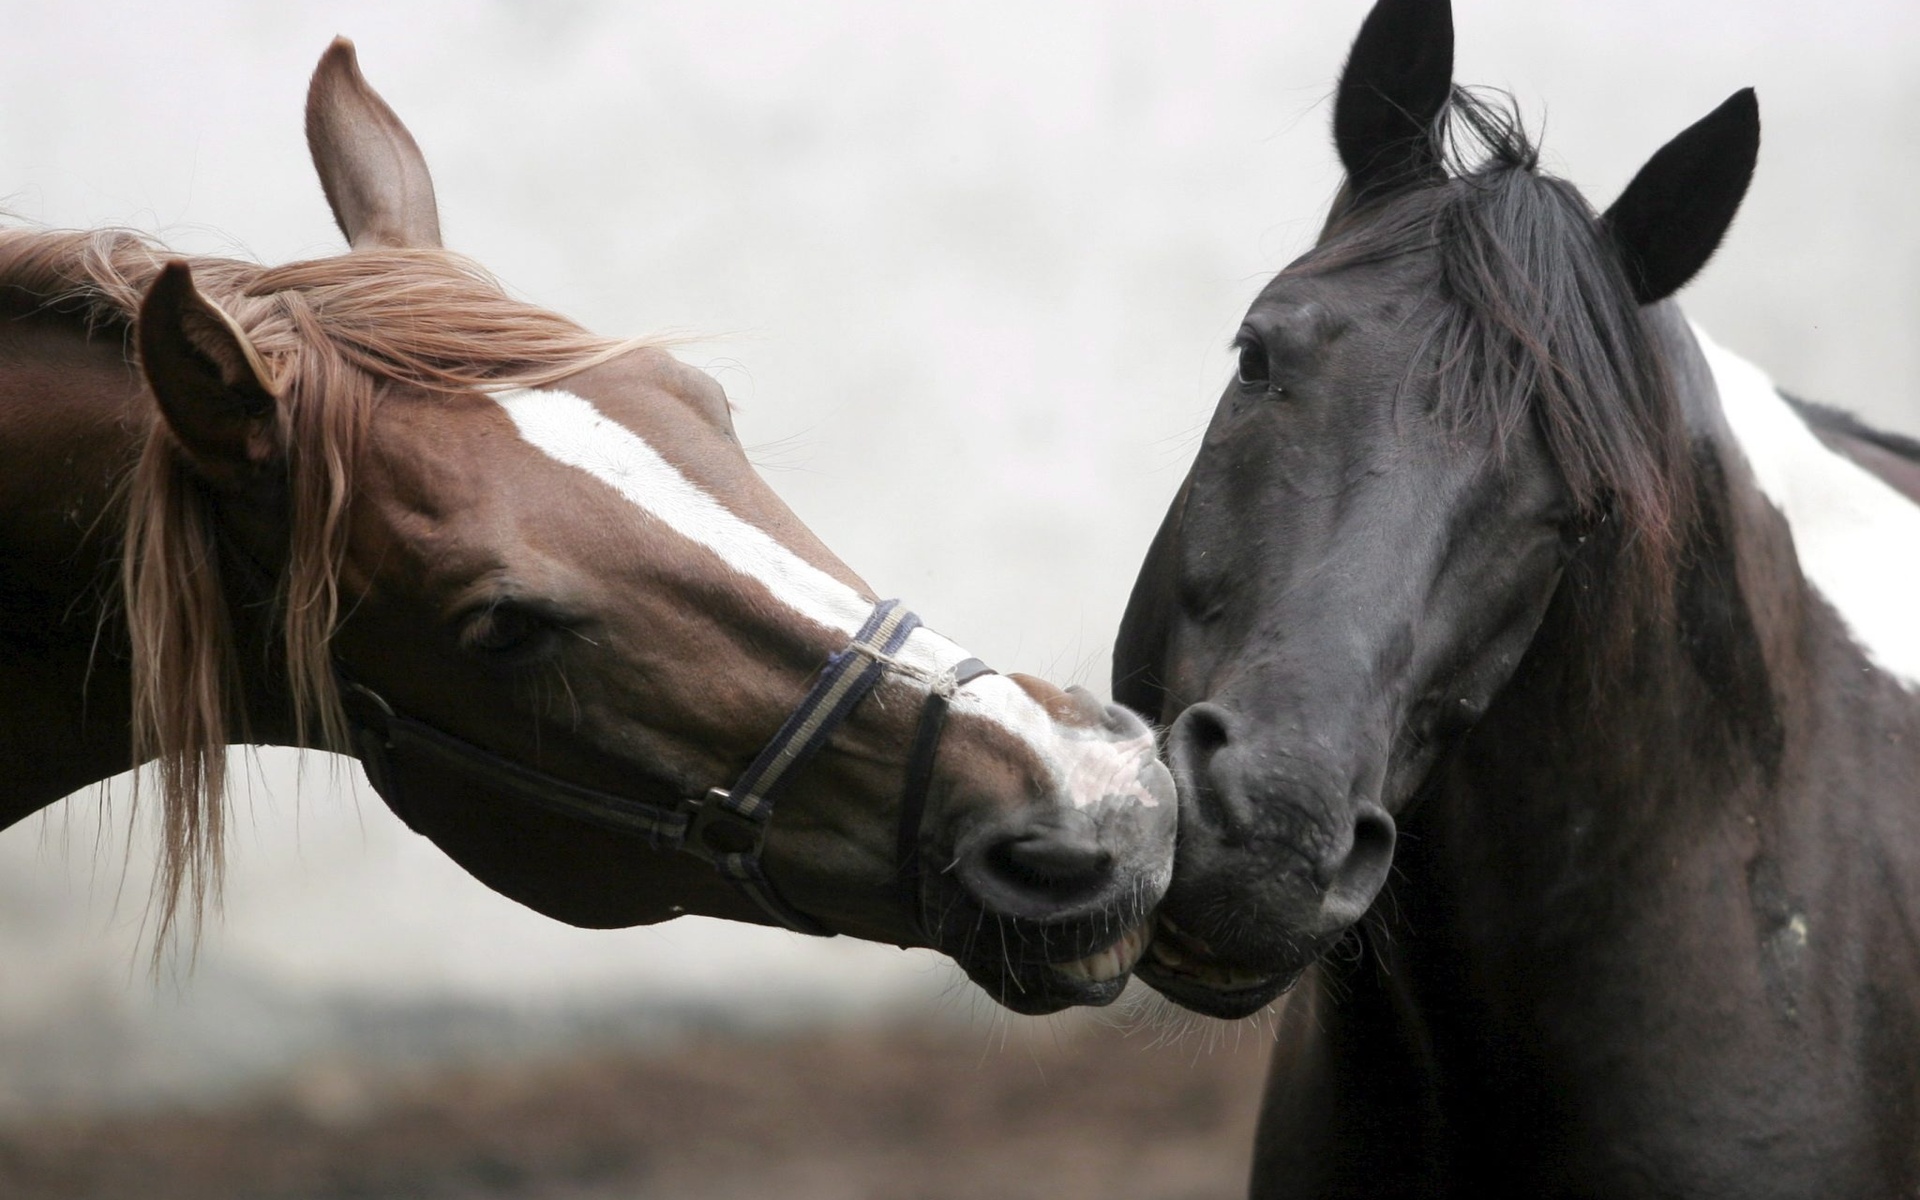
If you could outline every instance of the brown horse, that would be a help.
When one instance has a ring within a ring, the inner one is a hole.
[[[433,188],[415,141],[363,78],[344,40],[323,57],[308,97],[307,137],[350,253],[273,268],[219,259],[179,260],[131,233],[0,232],[0,674],[0,828],[129,766],[151,763],[163,810],[162,928],[180,911],[196,922],[220,868],[226,746],[243,742],[352,749],[395,811],[487,885],[563,922],[624,927],[692,912],[942,948],[997,998],[1025,1012],[1112,999],[1145,940],[1137,929],[1166,886],[1172,858],[1173,794],[1145,725],[1126,711],[1021,675],[997,675],[872,592],[783,506],[748,466],[719,386],[653,345],[607,339],[505,295],[484,272],[441,248]]]

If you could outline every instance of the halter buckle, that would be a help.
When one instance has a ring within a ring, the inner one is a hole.
[[[768,823],[744,817],[726,806],[731,793],[725,788],[714,787],[701,798],[688,798],[681,803],[688,816],[688,826],[680,849],[712,866],[726,855],[747,855],[757,859],[764,845]]]

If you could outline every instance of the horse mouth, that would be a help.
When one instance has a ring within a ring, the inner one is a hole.
[[[1155,932],[1153,920],[1149,920],[1125,930],[1111,945],[1081,959],[1052,965],[1053,971],[1074,983],[1103,985],[1118,982],[1122,985],[1146,952]]]
[[[1304,970],[1304,964],[1279,971],[1253,968],[1227,961],[1215,953],[1204,940],[1180,928],[1164,915],[1159,917],[1148,952],[1138,966],[1141,979],[1174,1003],[1207,1016],[1236,1019],[1258,1012],[1292,988]]]
[[[952,956],[969,978],[1003,1006],[1022,1015],[1046,1015],[1071,1007],[1101,1007],[1113,1003],[1123,992],[1136,965],[1141,962],[1154,931],[1151,916],[1106,942],[1102,948],[1075,960],[1051,962],[1005,954],[1006,947],[970,947]]]

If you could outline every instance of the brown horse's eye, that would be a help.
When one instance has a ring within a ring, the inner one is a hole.
[[[521,660],[538,653],[553,643],[555,631],[553,624],[538,614],[516,604],[501,603],[492,606],[469,619],[459,636],[463,648],[472,653],[496,660]]]
[[[1270,386],[1271,380],[1268,359],[1264,346],[1257,342],[1244,339],[1237,343],[1238,357],[1237,382],[1243,386]]]

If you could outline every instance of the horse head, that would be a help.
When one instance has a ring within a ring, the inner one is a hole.
[[[138,307],[139,361],[161,416],[134,484],[127,581],[146,752],[168,764],[183,854],[195,850],[193,788],[217,767],[228,674],[251,693],[283,694],[253,733],[359,752],[390,805],[485,884],[545,914],[576,925],[613,928],[699,913],[941,948],[999,1000],[1027,1012],[1113,998],[1146,939],[1141,928],[1169,878],[1176,804],[1148,726],[1125,710],[1027,676],[978,673],[962,648],[886,605],[768,489],[743,455],[722,388],[653,344],[609,341],[507,296],[482,272],[441,248],[434,189],[415,139],[361,77],[350,44],[337,41],[314,75],[306,121],[314,160],[349,253],[268,270],[206,260],[158,266]],[[267,683],[244,655],[196,659],[183,628],[273,623]],[[743,798],[743,773],[765,785]]]
[[[1685,429],[1643,312],[1684,284],[1715,250],[1745,192],[1758,146],[1754,95],[1741,91],[1654,156],[1605,215],[1595,213],[1571,186],[1542,172],[1516,119],[1452,84],[1452,18],[1445,0],[1380,0],[1361,29],[1336,93],[1333,131],[1346,177],[1317,245],[1266,285],[1250,307],[1233,344],[1239,363],[1143,567],[1115,648],[1115,697],[1168,723],[1168,757],[1183,801],[1175,878],[1143,977],[1179,1003],[1225,1016],[1264,1006],[1370,909],[1391,874],[1399,816],[1516,671],[1555,597],[1636,590],[1658,605],[1684,500],[1671,485],[1687,452]]]

